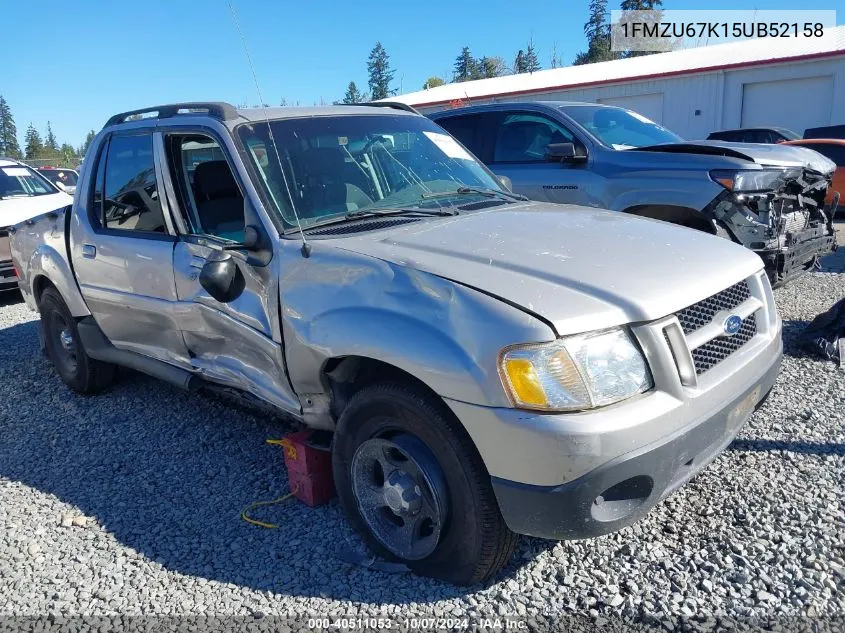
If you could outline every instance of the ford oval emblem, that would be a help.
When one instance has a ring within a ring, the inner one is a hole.
[[[724,333],[728,336],[732,336],[738,333],[741,328],[742,324],[742,318],[737,315],[731,315],[725,319],[723,325]]]

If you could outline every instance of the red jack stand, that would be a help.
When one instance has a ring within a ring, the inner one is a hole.
[[[331,450],[331,433],[324,431],[314,431],[306,430],[285,436],[281,443],[284,450],[284,459],[288,475],[288,485],[294,496],[311,507],[325,504],[336,495],[333,478]]]

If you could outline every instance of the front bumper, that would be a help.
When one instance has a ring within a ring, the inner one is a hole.
[[[510,529],[521,534],[550,539],[576,539],[600,536],[630,525],[646,514],[656,504],[692,478],[716,457],[734,438],[758,404],[765,398],[775,382],[780,364],[780,353],[777,360],[753,385],[705,420],[654,443],[622,455],[577,479],[558,486],[531,486],[493,477],[492,484],[503,516]]]
[[[757,251],[764,263],[767,272],[772,283],[782,283],[808,270],[818,259],[827,255],[837,249],[835,233],[829,229],[827,225],[820,225],[789,236],[789,242],[786,248]]]

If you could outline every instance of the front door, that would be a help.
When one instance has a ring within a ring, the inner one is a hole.
[[[245,220],[244,188],[236,177],[226,150],[216,138],[209,134],[180,132],[164,134],[162,151],[167,165],[167,187],[171,190],[178,221],[186,227],[174,248],[174,270],[182,333],[191,357],[191,365],[209,380],[249,392],[283,409],[294,412],[299,411],[299,405],[286,375],[279,327],[278,274],[275,264],[259,265],[234,257],[245,282],[243,292],[233,301],[225,303],[215,300],[200,286],[199,275],[209,256],[218,253],[223,247],[243,240]]]
[[[586,162],[563,164],[559,162],[550,162],[545,159],[545,149],[548,144],[572,142],[576,148],[576,153],[585,151],[583,144],[564,126],[540,113],[515,111],[507,113],[500,117],[494,131],[495,142],[489,167],[495,174],[510,177],[515,192],[528,196],[532,200],[595,206],[600,206],[600,200],[592,194],[598,190],[598,176],[590,171]]]
[[[153,153],[153,134],[149,131],[112,135],[99,153],[94,190],[86,213],[80,213],[71,224],[71,250],[73,266],[83,297],[94,318],[109,340],[117,347],[183,366],[188,366],[188,355],[176,315],[177,295],[173,269],[173,257],[176,235],[170,223],[166,206],[159,195],[161,189]]]

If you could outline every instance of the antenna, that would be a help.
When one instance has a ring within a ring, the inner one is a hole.
[[[249,50],[233,5],[231,0],[227,0],[234,24],[242,43],[256,88],[266,124],[268,129],[269,139],[274,150],[282,177],[301,238],[302,244],[301,250],[303,257],[308,258],[311,253],[311,247],[306,239],[286,177],[278,148],[271,127],[266,105],[264,101]]]

